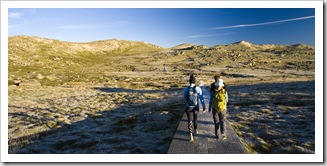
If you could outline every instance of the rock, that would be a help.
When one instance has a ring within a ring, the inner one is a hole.
[[[45,78],[51,81],[53,81],[57,79],[55,75],[53,74],[51,75],[45,77]]]
[[[14,84],[20,84],[21,82],[21,80],[13,80]]]
[[[46,77],[41,74],[37,74],[36,78],[38,79],[42,79]]]
[[[49,121],[48,120],[47,125],[49,128],[54,128],[57,124],[57,123],[53,121]]]

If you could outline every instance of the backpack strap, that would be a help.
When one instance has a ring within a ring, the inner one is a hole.
[[[197,102],[199,105],[199,96],[196,90],[196,85],[195,87],[194,85],[193,90],[197,95]]]
[[[213,90],[214,92],[215,87],[214,83],[212,83],[210,89],[210,94]]]
[[[197,93],[196,90],[196,86],[194,86],[193,89],[193,91]]]
[[[192,87],[188,86],[187,93],[187,100],[189,97],[189,89]]]

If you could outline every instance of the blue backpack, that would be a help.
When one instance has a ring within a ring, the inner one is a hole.
[[[198,103],[198,96],[196,90],[196,86],[192,87],[194,88],[188,87],[188,93],[187,102],[189,106],[196,106]]]

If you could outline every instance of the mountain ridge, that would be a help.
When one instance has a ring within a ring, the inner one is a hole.
[[[106,44],[110,44],[118,46],[125,46],[122,44],[131,43],[142,43],[156,48],[167,49],[184,49],[189,48],[193,46],[203,46],[208,48],[212,48],[222,46],[237,46],[237,45],[241,46],[245,46],[250,48],[253,47],[267,46],[271,47],[278,46],[282,46],[303,47],[301,48],[306,47],[313,48],[315,47],[310,45],[299,43],[286,45],[280,44],[254,44],[250,41],[242,40],[235,42],[227,44],[222,44],[216,45],[209,47],[209,46],[193,44],[189,43],[184,43],[171,47],[167,48],[143,41],[137,41],[120,39],[116,38],[99,40],[92,41],[86,42],[73,42],[61,40],[42,37],[34,36],[22,35],[18,35],[16,36],[10,36],[9,39],[13,39],[17,38],[24,39],[29,39],[33,40],[37,42],[45,42],[47,43],[60,42],[68,44],[79,45],[87,44],[91,45],[96,44],[101,44],[105,45]]]

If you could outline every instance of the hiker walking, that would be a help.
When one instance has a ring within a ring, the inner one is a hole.
[[[203,108],[203,112],[206,112],[206,108],[203,97],[201,88],[195,86],[195,82],[196,80],[193,74],[191,74],[190,77],[189,81],[190,85],[186,87],[185,87],[183,95],[186,100],[186,104],[185,111],[187,115],[188,123],[188,129],[190,136],[190,140],[191,142],[194,141],[193,136],[193,132],[192,128],[194,127],[194,133],[197,134],[197,118],[199,111],[199,97]]]
[[[212,111],[213,118],[215,130],[215,136],[218,140],[219,139],[218,132],[220,126],[220,130],[222,137],[223,141],[224,140],[227,138],[226,133],[226,115],[227,111],[228,95],[227,91],[224,85],[224,83],[222,79],[218,78],[216,82],[214,84],[215,88],[211,91],[210,95],[209,108],[209,113]]]
[[[163,71],[163,72],[167,72],[167,69],[166,64],[163,64],[163,68],[164,66]]]

